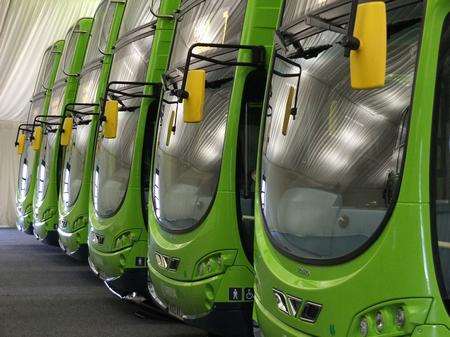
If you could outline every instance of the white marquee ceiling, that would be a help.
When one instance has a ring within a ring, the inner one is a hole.
[[[57,40],[63,38],[70,27],[78,18],[85,16],[92,16],[101,0],[0,0],[0,121],[24,121],[27,115],[28,103],[33,91],[35,80],[43,53],[47,47]]]

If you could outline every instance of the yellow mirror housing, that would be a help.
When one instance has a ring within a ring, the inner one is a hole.
[[[32,145],[31,145],[33,150],[37,151],[40,150],[41,144],[42,142],[43,130],[41,126],[37,126],[34,130],[33,137]]]
[[[24,133],[20,133],[18,137],[17,144],[17,153],[20,155],[24,153],[26,140],[26,135]]]
[[[190,70],[187,75],[186,87],[185,90],[189,93],[189,97],[183,100],[183,119],[185,123],[198,123],[203,120],[204,110],[205,97],[206,85],[206,71],[202,69],[196,69],[194,70]]]
[[[60,141],[61,146],[67,146],[69,145],[72,133],[73,125],[73,118],[71,117],[67,117],[64,119],[63,126]]]
[[[284,117],[282,128],[282,135],[285,136],[287,135],[287,132],[291,115],[292,107],[293,102],[295,93],[295,88],[291,86],[290,85],[288,96],[286,102]]]
[[[352,50],[350,54],[350,63],[351,85],[352,89],[371,89],[383,87],[385,84],[387,52],[387,21],[386,6],[384,2],[378,1],[358,4],[353,36],[358,39],[360,43],[358,50]]]
[[[117,137],[118,119],[119,104],[117,100],[110,100],[106,102],[105,107],[104,115],[105,117],[105,121],[103,127],[103,136],[108,139],[113,139]]]

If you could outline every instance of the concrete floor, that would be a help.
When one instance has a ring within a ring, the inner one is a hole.
[[[203,337],[207,335],[201,331],[170,319],[158,319],[153,316],[139,318],[140,309],[135,305],[122,302],[111,295],[100,281],[90,271],[87,265],[73,260],[62,253],[59,247],[50,247],[39,242],[31,236],[21,233],[14,229],[0,229],[0,337],[132,337]]]

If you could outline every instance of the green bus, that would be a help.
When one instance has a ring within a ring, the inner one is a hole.
[[[448,1],[392,0],[370,2],[341,0],[316,0],[302,1],[286,0],[276,40],[264,109],[265,115],[260,143],[255,230],[255,318],[259,327],[256,335],[265,337],[352,336],[450,336],[449,214],[449,169],[450,27],[450,5]],[[373,84],[358,86],[358,81],[369,82]]]
[[[148,192],[149,165],[152,143],[159,97],[161,75],[166,69],[168,56],[172,43],[174,21],[171,15],[178,9],[178,0],[149,1],[145,0],[129,0],[127,6],[118,40],[114,49],[114,59],[101,117],[102,121],[97,135],[89,209],[89,232],[88,243],[90,268],[101,278],[112,293],[122,298],[140,300],[147,295],[147,275],[146,271],[147,237],[146,203]],[[159,8],[161,14],[160,19],[156,20],[155,12]]]
[[[27,119],[27,123],[20,125],[17,135],[15,144],[18,148],[18,153],[20,155],[17,190],[16,193],[16,208],[17,218],[16,225],[19,230],[29,234],[33,234],[33,213],[32,209],[34,189],[36,182],[36,175],[38,164],[39,151],[34,152],[31,145],[32,129],[32,123],[35,116],[47,114],[51,96],[51,92],[54,84],[58,67],[64,47],[64,40],[56,41],[56,42],[45,51],[41,64],[30,105]]]
[[[37,174],[37,182],[34,192],[33,206],[34,218],[33,230],[36,237],[43,242],[54,245],[58,244],[58,204],[60,172],[62,154],[60,143],[62,122],[66,105],[74,102],[76,97],[80,73],[83,65],[93,22],[93,18],[81,18],[68,32],[66,38],[66,44],[56,78],[47,115],[39,115],[34,118],[33,137],[36,147],[41,149],[39,158]]]
[[[59,201],[59,220],[58,233],[60,246],[68,255],[81,260],[87,259],[88,251],[87,245],[90,189],[93,155],[97,132],[98,116],[107,87],[110,72],[112,64],[112,51],[118,37],[123,15],[125,10],[125,1],[103,0],[95,12],[92,30],[84,67],[80,73],[78,90],[75,102],[65,106],[66,125],[72,126],[72,130],[63,130],[70,135],[69,143],[63,149]]]
[[[149,267],[149,291],[156,302],[171,315],[214,334],[225,336],[252,336],[253,271],[252,260],[254,177],[256,168],[258,139],[267,70],[273,46],[273,38],[281,8],[281,1],[184,0],[177,15],[178,22],[168,71],[163,76],[164,90],[159,113],[157,138],[155,142],[152,170],[152,197],[149,209],[149,223],[150,229],[148,259]]]

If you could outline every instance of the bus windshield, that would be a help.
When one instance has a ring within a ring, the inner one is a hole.
[[[158,142],[156,147],[153,184],[153,202],[156,215],[162,226],[170,230],[183,231],[191,229],[197,225],[208,211],[216,193],[219,177],[229,104],[235,70],[234,66],[219,69],[207,70],[207,82],[223,81],[220,85],[207,87],[203,121],[199,123],[189,124],[183,122],[183,103],[162,104],[159,117]],[[189,48],[196,42],[210,43],[239,44],[247,1],[222,0],[218,1],[197,1],[196,6],[189,0],[183,2],[171,57],[168,76],[176,78],[179,84],[181,80],[177,68],[184,65]],[[217,51],[213,48],[202,47],[194,49],[198,53],[210,55]],[[168,102],[174,102],[177,98],[166,91],[163,98]]]
[[[83,177],[86,153],[91,124],[79,124],[75,123],[72,132],[71,141],[65,150],[61,183],[62,199],[64,206],[68,209],[75,204],[81,188]],[[85,74],[81,74],[76,103],[90,103],[95,102],[100,75],[101,71],[101,67],[96,67]],[[76,117],[75,121],[80,121]]]
[[[294,119],[291,115],[286,133],[282,127],[289,99],[297,84],[297,78],[286,78],[278,74],[291,74],[299,71],[281,57],[275,58],[264,136],[261,178],[261,206],[269,236],[276,247],[288,255],[306,262],[323,261],[334,261],[354,255],[370,242],[382,228],[391,205],[400,179],[409,115],[409,111],[421,33],[422,1],[416,1],[397,10],[388,10],[388,54],[386,87],[374,90],[354,90],[350,88],[349,73],[349,59],[344,56],[344,50],[336,43],[343,37],[331,31],[320,32],[301,41],[304,48],[328,44],[332,47],[313,58],[292,60],[301,66],[300,83],[297,102],[298,111]],[[284,21],[299,18],[292,14],[294,9],[305,15],[305,6],[296,7],[297,1],[291,0],[287,4]],[[310,8],[317,8],[322,1],[306,1]]]
[[[27,140],[25,144],[25,150],[21,156],[19,164],[18,183],[18,201],[23,201],[26,197],[29,191],[33,172],[33,169],[36,157],[35,151],[32,149],[31,144],[27,136]],[[40,114],[43,108],[43,105],[45,101],[45,96],[41,96],[35,100],[31,102],[30,114],[31,122],[34,117]]]
[[[97,144],[95,159],[95,165],[93,181],[93,193],[94,207],[98,215],[102,217],[110,217],[119,209],[126,194],[133,158],[136,130],[138,121],[141,98],[131,98],[121,102],[127,107],[133,107],[133,109],[126,109],[119,111],[117,137],[113,139],[106,139],[100,132]],[[111,72],[110,81],[139,82],[145,81],[153,40],[152,34],[123,46],[115,52],[114,61]],[[126,90],[131,86],[124,84],[119,89]]]
[[[51,127],[43,135],[43,136],[39,161],[37,187],[37,200],[40,202],[44,200],[50,180],[50,169],[52,164],[56,136],[56,127]],[[65,93],[66,86],[64,82],[63,84],[58,85],[53,89],[52,96],[49,108],[48,115],[53,116],[59,116],[61,111]],[[42,129],[46,130],[45,125]]]

